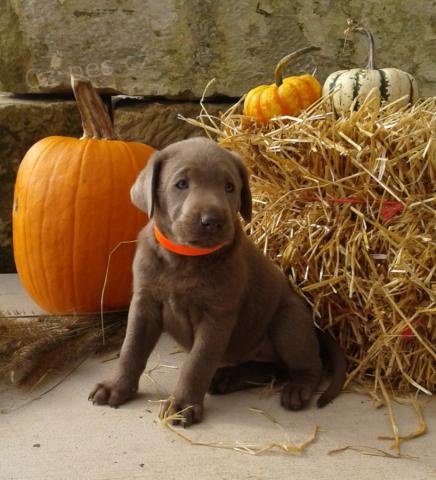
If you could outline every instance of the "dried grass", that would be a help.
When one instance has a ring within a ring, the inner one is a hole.
[[[103,332],[99,321],[100,317],[98,313],[90,315],[38,315],[4,314],[0,312],[0,378],[8,379],[17,386],[32,388],[41,383],[49,374],[62,371],[73,363],[97,352],[108,351],[120,346],[125,332],[127,312],[105,312],[104,330],[107,341],[103,344]]]
[[[184,419],[183,412],[192,407],[188,407],[181,411],[171,414],[168,413],[171,409],[172,404],[171,399],[168,405],[165,400],[161,400],[161,410],[159,416],[162,422],[163,426],[190,444],[196,446],[204,446],[232,450],[236,452],[258,456],[270,452],[276,452],[287,455],[298,455],[303,453],[316,439],[320,428],[315,424],[308,438],[302,444],[296,444],[290,440],[289,435],[279,422],[270,414],[258,408],[249,408],[249,411],[260,414],[273,423],[281,432],[284,436],[284,441],[274,441],[257,444],[248,443],[237,441],[222,441],[216,440],[207,442],[194,440],[179,429],[172,426],[172,422],[175,421],[183,423]]]
[[[383,385],[389,392],[406,393],[417,390],[429,394],[435,390],[436,244],[436,98],[425,99],[408,109],[395,103],[381,107],[373,95],[369,95],[358,110],[336,118],[330,111],[330,98],[322,99],[299,117],[280,117],[263,126],[238,113],[243,99],[218,118],[210,116],[203,106],[199,119],[184,119],[215,135],[222,145],[240,153],[251,171],[251,183],[254,199],[254,216],[248,231],[262,250],[283,268],[295,288],[312,305],[315,323],[334,334],[346,352],[349,364],[348,383],[355,380],[379,392]]]

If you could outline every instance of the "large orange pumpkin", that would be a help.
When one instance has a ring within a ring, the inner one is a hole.
[[[275,70],[275,83],[270,85],[262,85],[254,88],[248,92],[244,102],[244,115],[254,117],[259,123],[266,123],[271,117],[286,115],[296,116],[321,97],[321,86],[317,79],[311,75],[306,74],[298,76],[294,76],[283,78],[283,70],[291,60],[303,53],[313,50],[318,50],[320,47],[310,46],[296,51],[288,55],[280,60]]]
[[[84,137],[80,139],[64,137],[48,137],[38,142],[30,148],[20,165],[16,181],[13,209],[13,243],[16,266],[21,281],[35,302],[45,310],[52,313],[85,312],[98,312],[104,283],[106,278],[103,302],[104,310],[122,309],[127,307],[131,298],[132,263],[136,243],[119,244],[135,240],[139,231],[146,223],[147,217],[131,204],[129,191],[137,176],[154,150],[144,144],[116,140],[110,119],[98,94],[87,81],[74,81],[73,85],[84,125]],[[106,272],[111,252],[110,262],[107,279]]]

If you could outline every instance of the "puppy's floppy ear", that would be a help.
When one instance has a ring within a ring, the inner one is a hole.
[[[240,156],[234,152],[230,152],[236,163],[239,171],[242,182],[241,199],[240,213],[243,218],[247,223],[251,221],[252,215],[252,199],[251,192],[249,184],[249,176],[248,171]]]
[[[160,173],[162,165],[162,161],[165,155],[163,152],[157,151],[149,159],[145,168],[141,172],[135,182],[130,191],[132,203],[140,209],[146,212],[149,218],[152,218],[155,205],[157,201],[157,193],[159,182]]]

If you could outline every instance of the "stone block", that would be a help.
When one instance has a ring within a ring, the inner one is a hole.
[[[80,117],[75,102],[62,100],[28,100],[5,96],[0,96],[0,273],[15,272],[12,248],[12,213],[13,194],[17,170],[21,160],[27,151],[34,143],[43,138],[52,135],[80,136],[82,131]]]
[[[200,113],[201,108],[199,102],[183,102],[171,103],[163,101],[141,102],[122,101],[115,103],[114,114],[114,123],[117,134],[124,139],[146,143],[157,149],[161,149],[174,142],[196,136],[206,135],[204,130],[178,118],[179,114],[186,118],[196,118]],[[205,108],[210,115],[217,116],[229,108],[232,104],[222,103],[206,103]]]
[[[322,81],[334,70],[364,66],[367,49],[365,39],[354,34],[344,50],[344,31],[348,14],[371,29],[376,40],[376,62],[381,67],[397,67],[415,75],[423,95],[436,95],[435,46],[436,2],[429,0],[414,2],[407,0],[366,0],[350,0],[345,2],[326,0],[289,1],[285,0],[221,0],[158,0],[101,0],[91,3],[87,0],[0,0],[0,90],[18,93],[67,92],[70,88],[69,73],[86,74],[105,91],[133,95],[159,96],[182,99],[199,99],[210,79],[217,78],[207,94],[239,97],[255,85],[273,82],[274,65],[283,55],[312,43],[323,48],[319,54],[301,59],[289,69],[294,73],[310,72],[318,65],[318,77]]]

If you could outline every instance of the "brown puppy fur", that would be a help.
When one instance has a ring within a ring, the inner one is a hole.
[[[134,285],[126,335],[122,348],[117,371],[113,378],[96,385],[89,397],[94,403],[118,406],[131,398],[137,390],[140,376],[144,370],[148,358],[162,332],[168,332],[189,353],[182,367],[174,393],[173,412],[192,406],[183,413],[185,426],[202,420],[204,396],[209,389],[214,393],[224,393],[249,386],[247,381],[260,380],[267,381],[279,365],[288,378],[281,391],[281,403],[287,409],[300,409],[306,405],[320,382],[322,371],[319,345],[308,306],[290,287],[284,274],[264,256],[242,230],[237,212],[248,222],[251,217],[251,197],[246,169],[239,157],[207,139],[197,138],[176,143],[154,154],[132,188],[131,194],[133,203],[147,212],[151,220],[141,232],[133,267]],[[175,254],[163,248],[154,237],[153,223],[174,243],[198,247],[208,247],[225,244],[220,250],[205,256],[192,257]],[[334,381],[318,403],[321,407],[339,393],[344,379],[344,360],[336,347],[330,339],[326,344],[330,354],[336,355]],[[265,345],[272,364],[250,362]],[[231,364],[235,367],[218,368],[224,364]]]

